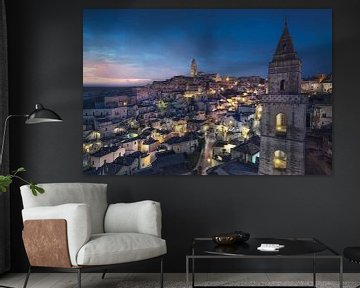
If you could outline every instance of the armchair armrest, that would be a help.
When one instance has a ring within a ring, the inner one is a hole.
[[[66,236],[68,244],[68,248],[71,264],[75,267],[77,264],[76,259],[79,249],[89,240],[91,233],[91,226],[89,208],[87,204],[77,204],[67,204],[55,206],[47,206],[28,208],[22,210],[23,220],[25,224],[30,220],[43,220],[64,219],[66,222]],[[42,237],[39,235],[34,235],[33,241],[38,241]],[[49,245],[49,243],[45,243],[43,244]]]
[[[140,233],[153,235],[161,238],[161,210],[160,203],[154,201],[146,200],[141,202],[110,204],[105,216],[104,228],[106,233]]]

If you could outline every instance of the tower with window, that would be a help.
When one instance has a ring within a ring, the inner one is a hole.
[[[305,145],[306,123],[306,113],[307,97],[301,94],[301,62],[297,55],[293,45],[292,39],[288,30],[287,22],[285,22],[284,30],[281,36],[272,60],[269,65],[268,76],[268,94],[262,96],[261,100],[262,116],[260,126],[261,134],[260,153],[259,174],[266,175],[301,175],[305,174]]]
[[[197,65],[195,59],[192,59],[190,70],[190,74],[192,77],[196,77],[198,73],[197,69]]]

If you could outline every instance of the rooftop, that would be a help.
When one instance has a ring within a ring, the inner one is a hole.
[[[116,164],[122,165],[125,166],[129,166],[133,164],[136,159],[137,158],[125,156],[121,156],[117,158],[116,158],[113,163]]]
[[[112,153],[118,150],[118,146],[114,146],[110,147],[103,147],[99,150],[96,152],[90,155],[93,157],[101,157],[110,153]]]
[[[256,145],[250,142],[247,142],[242,144],[232,149],[235,151],[241,152],[245,154],[248,154],[253,155],[259,152],[260,150],[259,146]]]
[[[143,143],[145,145],[150,145],[155,143],[157,142],[159,142],[151,137],[150,138],[145,140]]]
[[[121,143],[127,143],[132,142],[138,140],[139,140],[139,136],[131,138],[126,138],[122,140],[121,139]]]
[[[220,140],[216,141],[216,143],[212,146],[215,147],[224,147],[224,145],[228,144],[228,142]]]
[[[160,169],[166,167],[182,164],[185,162],[185,159],[183,154],[181,153],[178,154],[174,153],[160,152],[156,154],[157,158],[152,165],[154,168],[155,169]]]
[[[207,170],[207,174],[210,175],[258,175],[258,168],[256,165],[249,163],[242,163],[235,160],[232,160],[232,161],[213,167]]]
[[[186,134],[185,136],[179,137],[181,136],[176,136],[171,138],[164,143],[171,145],[174,144],[176,144],[190,141],[194,139],[192,135],[190,134]]]

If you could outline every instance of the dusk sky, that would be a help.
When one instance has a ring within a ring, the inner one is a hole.
[[[192,57],[196,59],[199,71],[207,73],[218,73],[224,76],[237,76],[259,75],[266,78],[268,66],[284,27],[284,20],[287,16],[289,30],[296,50],[303,63],[302,69],[304,77],[320,73],[332,73],[332,9],[278,9],[274,10],[264,9],[162,9],[85,9],[83,17],[83,86],[130,86],[143,85],[156,80],[164,80],[177,75],[189,75]]]

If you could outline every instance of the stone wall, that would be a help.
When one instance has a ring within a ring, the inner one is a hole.
[[[298,58],[293,60],[279,61],[274,61],[269,64],[269,94],[301,94],[301,62]],[[281,80],[285,80],[285,88],[282,92],[280,89],[280,84]]]
[[[279,141],[290,140],[300,141],[304,141],[306,132],[306,102],[304,101],[294,102],[294,104],[290,104],[285,102],[278,102],[274,101],[272,102],[262,103],[262,107],[261,130],[261,135],[264,136],[277,137],[275,127],[276,123],[275,118],[277,114],[282,113],[286,114],[287,120],[287,131],[286,135],[279,137]],[[300,94],[298,97],[302,97]],[[279,97],[280,95],[275,96]]]
[[[269,136],[261,136],[260,152],[261,154],[259,166],[259,175],[305,175],[305,143],[300,141],[296,141],[288,139],[280,141],[278,138]],[[279,170],[274,168],[273,163],[274,154],[276,150],[280,150],[285,152],[287,156],[287,169],[283,170]]]
[[[259,169],[259,174],[272,175],[301,175],[305,173],[304,166],[304,156],[306,128],[306,110],[307,96],[301,95],[264,95],[262,99],[262,116],[260,125],[261,129],[260,162]],[[287,157],[287,170],[277,170],[273,168],[274,151],[280,150],[286,153]],[[286,134],[280,135],[276,134],[276,115],[280,113],[285,113],[287,122],[287,129]]]

